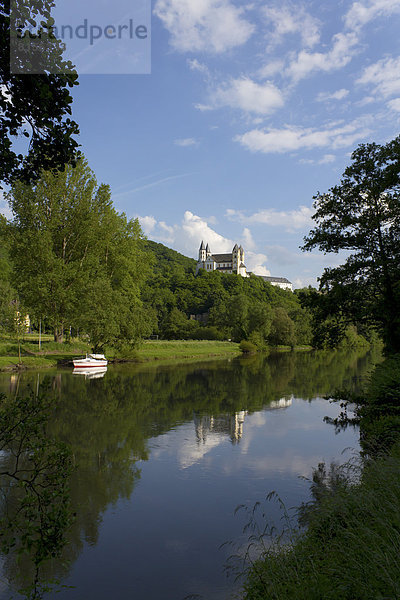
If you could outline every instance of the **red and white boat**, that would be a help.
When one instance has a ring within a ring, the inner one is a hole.
[[[88,354],[85,358],[81,358],[73,359],[73,364],[75,369],[85,369],[92,368],[107,367],[108,362],[103,354]]]

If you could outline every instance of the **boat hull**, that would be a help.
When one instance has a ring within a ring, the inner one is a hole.
[[[88,369],[93,368],[106,367],[109,361],[105,360],[83,359],[79,359],[81,360],[73,360],[73,364],[75,369]]]

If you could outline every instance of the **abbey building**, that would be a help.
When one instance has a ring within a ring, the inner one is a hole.
[[[235,244],[231,253],[217,254],[212,254],[208,242],[206,246],[202,240],[199,250],[199,255],[196,270],[196,275],[200,270],[204,270],[208,272],[216,270],[225,273],[232,273],[240,275],[243,277],[248,277],[253,274],[247,271],[245,264],[245,255],[242,247]],[[260,276],[264,280],[283,289],[288,289],[293,292],[292,283],[285,278],[281,277],[274,277]]]
[[[199,252],[199,257],[196,270],[196,274],[201,269],[208,271],[212,271],[217,270],[226,273],[233,273],[238,274],[244,277],[248,277],[248,276],[244,262],[244,251],[242,247],[235,244],[232,253],[220,254],[212,254],[208,244],[205,246],[202,240]]]

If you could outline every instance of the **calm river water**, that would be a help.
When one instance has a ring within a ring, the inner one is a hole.
[[[243,510],[234,515],[235,508],[242,503],[250,507],[274,489],[289,508],[308,498],[308,484],[301,476],[310,477],[312,470],[320,461],[345,461],[358,446],[358,433],[351,429],[336,435],[333,427],[324,423],[324,416],[337,416],[339,409],[321,397],[341,387],[354,387],[366,376],[372,365],[372,356],[322,352],[273,354],[269,356],[169,366],[133,366],[109,367],[104,377],[91,379],[64,370],[55,372],[27,373],[21,376],[0,374],[0,391],[13,394],[29,385],[35,389],[47,377],[58,399],[51,424],[52,433],[71,447],[77,467],[72,483],[72,499],[77,514],[62,561],[52,566],[44,576],[57,578],[68,587],[44,597],[65,600],[181,600],[190,595],[207,600],[225,600],[241,596],[233,577],[226,578],[224,566],[234,550],[222,543],[229,541],[244,547],[247,539],[242,532],[246,519]],[[0,600],[22,597],[9,591],[20,585],[21,573],[28,574],[28,566],[18,565],[12,556],[3,560]],[[277,503],[265,504],[269,519],[280,522]]]

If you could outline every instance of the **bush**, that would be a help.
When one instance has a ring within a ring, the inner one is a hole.
[[[257,352],[257,347],[251,342],[247,340],[242,340],[239,345],[239,347],[243,354],[252,354]]]
[[[191,334],[191,339],[198,340],[212,340],[221,341],[227,338],[226,337],[223,332],[219,331],[216,326],[201,326]]]

